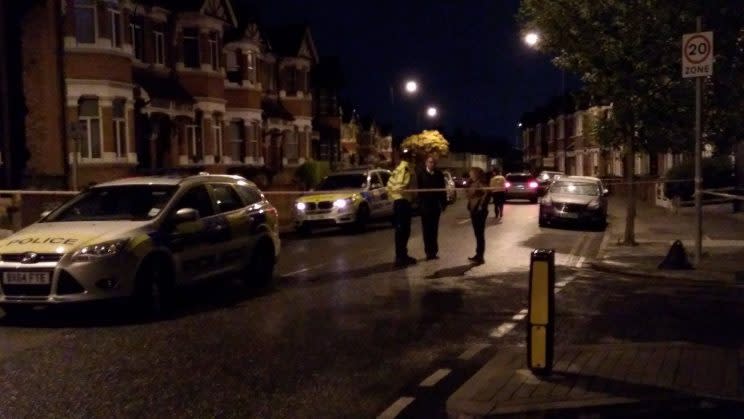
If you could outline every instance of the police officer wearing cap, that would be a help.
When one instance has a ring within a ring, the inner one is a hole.
[[[409,256],[407,246],[410,235],[411,228],[412,208],[411,204],[415,198],[415,193],[407,191],[417,186],[415,171],[412,166],[413,154],[408,148],[401,151],[401,161],[392,173],[387,186],[390,195],[394,202],[395,251],[395,267],[403,267],[417,263],[416,259]]]

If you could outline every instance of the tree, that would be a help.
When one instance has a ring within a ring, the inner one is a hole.
[[[603,145],[623,150],[625,179],[629,186],[624,243],[630,245],[635,244],[635,211],[634,155],[638,151],[658,152],[689,150],[693,140],[693,85],[690,79],[682,79],[680,59],[682,34],[695,31],[695,16],[705,15],[706,27],[715,27],[716,67],[720,60],[730,65],[725,77],[708,80],[705,133],[718,139],[735,138],[741,118],[734,114],[744,103],[740,87],[744,68],[741,57],[742,41],[739,34],[744,25],[743,0],[681,0],[673,2],[638,0],[523,0],[519,14],[524,29],[540,31],[540,49],[556,56],[554,64],[581,76],[586,91],[593,100],[606,100],[612,104],[612,111],[594,124],[596,136]]]
[[[412,135],[406,138],[401,144],[401,148],[411,150],[415,155],[420,157],[429,155],[446,156],[449,152],[449,143],[439,131],[433,130],[425,130],[420,133]]]

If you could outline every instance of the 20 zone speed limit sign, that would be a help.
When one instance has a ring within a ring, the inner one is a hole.
[[[711,76],[713,73],[713,32],[702,32],[687,34],[683,35],[682,46],[682,74],[684,78],[702,77]]]

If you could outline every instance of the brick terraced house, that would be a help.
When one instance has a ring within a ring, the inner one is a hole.
[[[76,172],[78,186],[144,172],[189,169],[219,173],[264,166],[274,172],[291,169],[319,155],[319,135],[313,135],[313,91],[311,73],[319,60],[309,28],[303,25],[263,28],[253,22],[253,16],[237,16],[230,0],[32,0],[22,20],[23,90],[27,109],[25,127],[26,147],[30,155],[26,167],[26,180],[33,185],[67,187],[72,173]]]

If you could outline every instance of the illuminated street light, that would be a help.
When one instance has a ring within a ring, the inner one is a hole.
[[[535,32],[530,32],[525,35],[524,40],[524,41],[528,46],[533,47],[537,45],[539,41],[539,35]]]
[[[520,128],[521,128],[523,124],[520,122],[516,125]]]
[[[430,106],[427,110],[426,112],[428,117],[431,118],[433,118],[437,116],[438,112],[437,108],[432,106]]]
[[[410,80],[405,83],[405,89],[407,93],[412,94],[417,92],[418,90],[418,84],[416,81]]]

